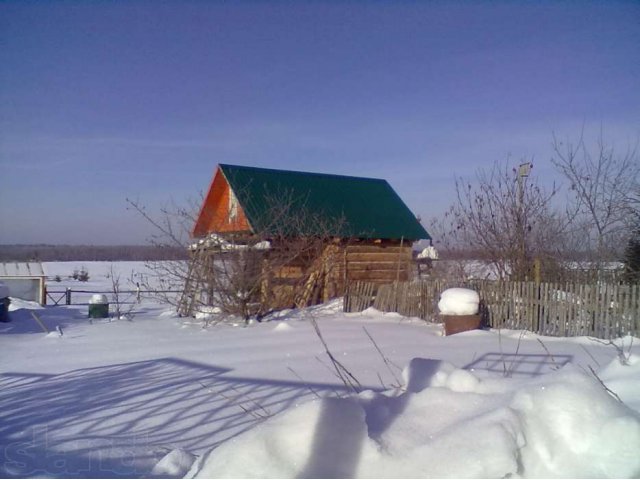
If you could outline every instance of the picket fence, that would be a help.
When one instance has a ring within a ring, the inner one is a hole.
[[[640,336],[640,285],[616,284],[597,284],[547,283],[497,281],[473,281],[455,284],[440,280],[423,280],[418,282],[403,282],[379,286],[364,282],[356,282],[348,286],[343,308],[347,312],[359,312],[371,306],[383,312],[394,312],[435,322],[440,321],[437,306],[439,294],[447,288],[458,286],[471,288],[479,292],[481,302],[481,311],[484,325],[494,328],[522,329],[549,336],[589,336],[605,339],[614,338],[628,334]]]

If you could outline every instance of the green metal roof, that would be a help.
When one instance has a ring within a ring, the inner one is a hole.
[[[287,216],[296,218],[296,223],[303,224],[303,234],[327,233],[326,227],[331,226],[331,234],[342,237],[397,239],[417,240],[431,238],[386,180],[346,176],[269,169],[221,164],[220,167],[254,231],[267,231],[277,228],[278,218],[286,205]],[[322,224],[323,233],[318,231],[318,224]]]

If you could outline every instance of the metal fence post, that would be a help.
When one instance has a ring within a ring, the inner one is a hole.
[[[70,288],[67,288],[65,293],[66,297],[66,305],[71,305],[71,292],[72,292]]]

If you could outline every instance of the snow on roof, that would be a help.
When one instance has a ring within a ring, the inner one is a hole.
[[[199,240],[189,245],[187,249],[194,251],[203,246],[208,247],[218,247],[221,251],[243,250],[248,248],[252,248],[256,250],[268,250],[271,246],[270,241],[261,241],[250,247],[248,245],[232,243],[226,240],[221,236],[215,233],[210,233],[207,237]]]
[[[45,275],[41,262],[0,262],[0,277],[36,277],[45,276]]]
[[[432,259],[436,260],[439,259],[439,255],[436,249],[433,246],[429,246],[425,248],[417,255],[418,260],[419,259]]]

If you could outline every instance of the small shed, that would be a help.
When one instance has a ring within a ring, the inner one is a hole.
[[[12,297],[44,304],[46,295],[45,284],[46,277],[41,262],[2,262],[0,265],[0,282],[4,283],[9,289],[10,297]]]
[[[353,281],[367,281],[378,284],[409,280],[412,272],[412,245],[414,241],[432,238],[386,180],[369,178],[260,168],[219,164],[191,234],[204,249],[210,244],[205,239],[213,237],[240,244],[258,236],[271,242],[271,250],[282,248],[283,237],[323,237],[327,244],[321,259],[295,259],[271,276],[270,287],[279,306],[286,306],[299,296],[289,288],[286,295],[287,285],[302,285],[309,290],[309,281],[317,282],[315,298],[320,301],[343,295],[348,284]],[[307,296],[302,296],[302,303],[315,303]],[[301,307],[300,300],[293,302]]]

